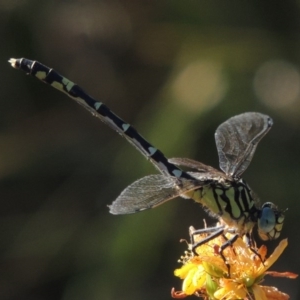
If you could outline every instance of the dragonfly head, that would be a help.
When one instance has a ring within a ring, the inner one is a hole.
[[[262,240],[270,240],[277,239],[280,235],[282,229],[285,216],[284,215],[284,211],[282,211],[278,210],[276,206],[272,203],[270,202],[266,202],[268,203],[264,203],[261,209],[258,219],[258,231],[259,235]]]

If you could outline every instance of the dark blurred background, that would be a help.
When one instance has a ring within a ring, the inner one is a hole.
[[[0,0],[0,32],[1,36],[0,59],[0,197],[1,201],[0,234],[0,299],[54,300],[139,299],[170,299],[171,287],[181,290],[181,281],[173,276],[173,270],[179,267],[177,260],[187,247],[178,240],[188,237],[188,226],[202,227],[204,217],[211,226],[215,222],[194,202],[181,199],[171,201],[155,209],[128,216],[109,215],[107,206],[131,183],[139,178],[156,172],[152,165],[121,137],[63,94],[10,67],[7,61],[10,57],[26,57],[46,64],[82,86],[90,94],[104,102],[123,119],[132,124],[152,143],[170,157],[189,157],[218,168],[218,158],[214,140],[214,132],[217,126],[231,116],[247,111],[257,111],[268,114],[274,119],[274,127],[261,143],[249,168],[243,176],[263,201],[271,201],[283,208],[289,208],[281,238],[288,237],[289,247],[271,270],[300,272],[299,248],[300,208],[299,189],[300,163],[300,1],[263,1],[132,0],[76,1]],[[291,299],[299,299],[299,280],[267,278],[265,284],[275,286],[291,295]],[[268,243],[270,252],[279,242]]]

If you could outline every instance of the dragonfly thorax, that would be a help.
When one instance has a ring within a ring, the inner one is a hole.
[[[213,216],[218,218],[223,224],[231,228],[235,228],[236,232],[241,236],[251,231],[257,222],[261,210],[256,206],[256,197],[246,182],[241,179],[237,181],[233,181],[226,179],[222,178],[212,178],[210,184],[209,184],[194,191],[189,196],[197,202],[201,203]]]
[[[228,179],[227,177],[208,177],[205,179],[210,183],[202,187],[187,194],[191,198],[205,207],[212,216],[218,218],[219,221],[227,227],[234,229],[237,234],[241,236],[251,232],[254,226],[257,224],[259,237],[263,240],[268,240],[277,239],[280,235],[283,226],[284,218],[284,213],[278,209],[273,203],[268,202],[259,207],[257,197],[246,182],[242,178],[237,181]]]

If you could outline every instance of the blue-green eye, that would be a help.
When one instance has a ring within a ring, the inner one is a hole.
[[[264,232],[267,233],[274,229],[276,223],[276,219],[275,214],[272,208],[268,206],[264,207],[263,206],[261,213],[261,217],[258,222],[259,229]]]

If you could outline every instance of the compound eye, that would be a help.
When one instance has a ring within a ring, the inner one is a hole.
[[[262,232],[267,233],[273,230],[276,224],[276,217],[274,212],[272,208],[268,207],[264,207],[262,210],[261,214],[261,218],[259,219],[258,224],[259,228]]]

